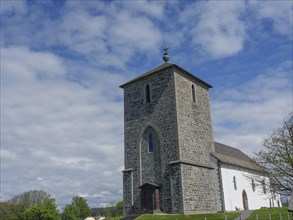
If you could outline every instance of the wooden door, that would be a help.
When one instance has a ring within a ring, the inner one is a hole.
[[[153,211],[154,209],[154,190],[146,190],[145,193],[145,209],[148,211]]]
[[[243,204],[243,208],[244,210],[248,210],[249,209],[248,206],[248,200],[247,195],[245,190],[243,190],[242,195]]]

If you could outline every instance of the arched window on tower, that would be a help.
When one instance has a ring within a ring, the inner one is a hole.
[[[147,84],[145,88],[145,97],[146,103],[149,103],[150,101],[150,86]]]
[[[236,178],[237,177],[233,176],[234,190],[237,190],[237,185]]]
[[[196,101],[195,96],[195,89],[193,84],[192,87],[192,99],[194,103]]]
[[[154,149],[153,134],[151,133],[149,133],[148,138],[148,152],[151,153],[152,153]]]

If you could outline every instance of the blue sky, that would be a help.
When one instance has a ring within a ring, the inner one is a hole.
[[[262,148],[261,143],[264,137],[281,125],[282,121],[292,110],[292,25],[292,1],[110,1],[0,1],[1,7],[1,200],[6,200],[22,192],[33,189],[42,189],[56,198],[59,208],[69,203],[72,197],[77,195],[85,197],[91,207],[99,207],[122,199],[123,142],[123,91],[117,86],[157,66],[162,64],[162,46],[169,46],[170,63],[175,63],[213,86],[210,96],[215,141],[236,147],[250,155]]]

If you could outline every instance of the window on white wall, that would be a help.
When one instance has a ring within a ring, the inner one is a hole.
[[[266,190],[266,186],[265,179],[262,180],[263,193],[266,194],[267,188]]]
[[[236,178],[237,177],[233,176],[234,190],[237,190],[237,185]]]
[[[251,183],[253,192],[255,192],[255,187],[256,187],[254,179],[252,179]]]

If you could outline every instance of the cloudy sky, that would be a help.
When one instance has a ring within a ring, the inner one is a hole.
[[[1,7],[1,201],[6,200],[22,192],[33,189],[42,189],[56,198],[59,208],[69,203],[72,197],[77,195],[85,197],[91,207],[99,207],[122,199],[123,141],[123,91],[117,86],[157,66],[162,64],[162,46],[169,46],[170,62],[180,66],[213,86],[210,92],[214,134],[215,140],[238,148],[250,155],[261,148],[262,139],[281,125],[282,121],[292,110],[292,1],[149,1],[62,1],[9,1],[1,0]]]

